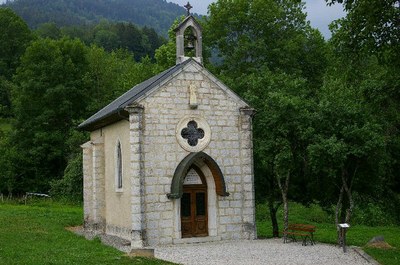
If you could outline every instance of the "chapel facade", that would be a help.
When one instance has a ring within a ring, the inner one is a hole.
[[[254,110],[237,95],[202,66],[202,30],[194,17],[189,14],[175,30],[177,58],[175,66],[137,85],[82,123],[79,127],[90,132],[90,140],[83,145],[84,201],[84,229],[95,233],[113,235],[129,241],[132,249],[168,244],[241,239],[252,239],[256,238],[252,137],[252,118]],[[186,56],[185,45],[193,49],[192,57]]]

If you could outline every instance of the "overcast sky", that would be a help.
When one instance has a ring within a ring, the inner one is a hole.
[[[311,24],[313,27],[318,28],[325,37],[325,38],[329,38],[331,34],[328,28],[329,23],[330,23],[334,20],[344,16],[344,13],[340,4],[335,5],[330,7],[326,6],[325,0],[304,0],[306,3],[306,11]],[[192,11],[203,15],[207,14],[207,8],[209,4],[217,0],[189,0],[193,7]],[[178,4],[182,6],[189,2],[186,0],[166,0],[169,2],[173,2]],[[3,3],[7,0],[0,0],[0,3]]]
[[[330,38],[331,35],[328,26],[333,20],[343,17],[345,14],[342,9],[342,5],[338,4],[331,6],[326,6],[325,0],[302,0],[306,2],[306,11],[311,24],[314,28],[318,28],[325,37],[326,38]],[[201,14],[207,14],[207,8],[209,4],[217,0],[190,0],[189,1],[193,7],[192,11]],[[169,2],[173,2],[178,4],[182,6],[186,4],[189,0],[167,0]]]

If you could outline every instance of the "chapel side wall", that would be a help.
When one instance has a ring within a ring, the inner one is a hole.
[[[144,162],[145,182],[145,226],[147,243],[151,246],[161,244],[170,244],[180,235],[176,233],[176,224],[179,220],[174,211],[174,204],[180,201],[169,200],[165,195],[170,192],[171,183],[174,172],[180,161],[189,154],[178,143],[176,139],[176,126],[183,117],[192,115],[203,117],[211,127],[211,140],[209,144],[203,151],[211,156],[219,165],[224,175],[227,189],[231,196],[225,197],[217,196],[216,208],[217,214],[217,236],[223,239],[249,239],[246,226],[255,226],[249,223],[249,210],[245,215],[247,220],[243,220],[244,208],[244,203],[252,198],[245,183],[243,171],[243,165],[249,166],[247,158],[244,162],[241,151],[241,140],[243,140],[243,132],[240,109],[242,105],[221,89],[205,75],[193,67],[189,67],[185,72],[180,74],[141,102],[144,107],[144,115],[145,119],[143,152],[145,156]],[[191,84],[197,87],[197,93],[198,109],[189,109],[189,88]],[[246,174],[246,182],[250,174]]]
[[[118,236],[125,239],[130,240],[131,223],[130,206],[130,162],[129,125],[128,121],[123,120],[103,128],[102,133],[104,137],[105,163],[105,192],[106,210],[105,214],[106,220],[106,233],[112,235]],[[117,144],[120,140],[122,159],[122,189],[117,189],[116,177],[117,171]]]
[[[105,222],[105,214],[104,174],[104,140],[99,131],[93,131],[90,136],[90,141],[83,145],[84,159],[84,201],[84,221],[85,229],[100,234],[104,232]]]
[[[93,223],[94,223],[93,208],[93,168],[92,170],[93,163],[92,161],[93,153],[91,140],[86,143],[81,145],[82,149],[83,167],[82,169],[83,173],[83,197],[84,203],[83,207],[84,211],[84,225],[85,229],[90,229]]]

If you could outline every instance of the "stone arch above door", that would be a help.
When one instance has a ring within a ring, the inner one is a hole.
[[[195,152],[188,155],[179,163],[176,169],[172,180],[171,187],[171,193],[167,194],[168,199],[177,199],[182,197],[184,179],[187,173],[195,162],[200,160],[205,163],[210,170],[212,174],[215,184],[216,194],[222,196],[230,196],[226,189],[225,181],[221,170],[215,160],[207,154],[203,152]]]

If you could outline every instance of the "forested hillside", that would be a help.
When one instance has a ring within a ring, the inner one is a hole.
[[[82,25],[99,22],[102,18],[112,21],[120,21],[131,22],[137,25],[154,28],[157,32],[165,35],[173,21],[179,16],[185,14],[184,8],[172,3],[167,3],[166,0],[72,0],[16,0],[12,1],[8,1],[0,7],[9,7],[25,20],[29,27],[34,28],[43,23],[50,22],[54,22],[58,27],[76,25]]]

